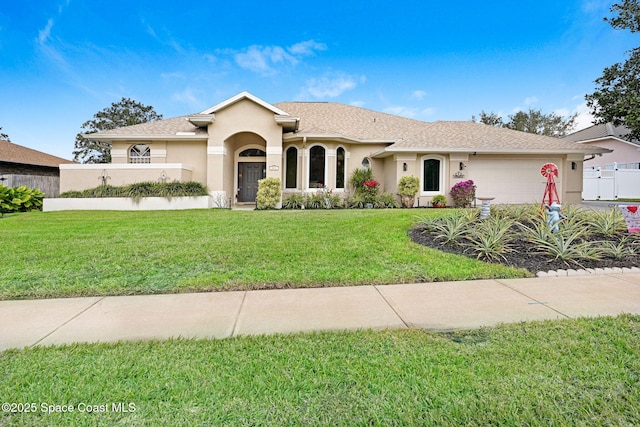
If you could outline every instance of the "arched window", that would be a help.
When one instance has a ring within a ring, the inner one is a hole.
[[[372,166],[371,165],[369,158],[365,157],[362,161],[362,163],[361,164],[363,169],[368,169]]]
[[[326,167],[325,162],[326,155],[325,154],[325,149],[321,146],[313,146],[309,152],[309,188],[321,188],[325,186],[325,171]]]
[[[294,147],[289,147],[286,151],[286,159],[285,157],[286,165],[285,184],[285,188],[297,188],[297,166],[298,150]]]
[[[239,154],[239,157],[266,157],[266,152],[260,149],[255,148],[251,148],[243,151]]]
[[[336,152],[336,189],[344,189],[345,185],[345,151],[343,147],[339,147]]]
[[[150,163],[150,148],[145,144],[136,144],[130,148],[129,153],[129,163],[137,163],[135,164],[144,163]]]
[[[422,193],[442,193],[443,177],[443,172],[442,167],[443,163],[442,159],[431,157],[425,157],[422,162]]]

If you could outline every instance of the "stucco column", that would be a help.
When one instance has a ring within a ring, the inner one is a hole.
[[[226,201],[230,195],[226,194],[224,186],[224,159],[227,154],[226,149],[224,145],[224,141],[215,137],[210,130],[207,146],[207,184],[210,194],[215,198],[219,198]]]

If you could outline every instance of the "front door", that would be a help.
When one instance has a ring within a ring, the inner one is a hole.
[[[266,174],[266,163],[260,162],[238,162],[238,202],[255,202],[258,188],[258,180],[265,178]]]

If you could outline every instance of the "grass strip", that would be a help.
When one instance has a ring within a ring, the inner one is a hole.
[[[640,425],[640,316],[623,315],[616,317],[523,323],[473,331],[438,334],[420,330],[368,331],[244,337],[219,340],[187,340],[109,344],[87,344],[0,352],[0,392],[3,402],[35,403],[38,409],[33,413],[0,413],[0,426],[132,425],[298,426],[302,425],[361,426],[427,425],[450,426],[522,425],[535,426],[592,425]],[[44,414],[41,403],[74,406],[76,412]],[[108,407],[105,412],[79,412],[80,404]],[[121,403],[134,411],[114,411],[112,403]]]

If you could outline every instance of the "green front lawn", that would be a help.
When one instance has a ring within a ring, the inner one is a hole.
[[[497,426],[640,425],[640,315],[605,318],[523,323],[469,332],[435,334],[420,330],[370,331],[245,337],[206,341],[183,340],[105,345],[79,345],[0,352],[0,401],[35,405],[35,413],[0,412],[1,426],[66,426],[70,425],[201,426],[373,426]],[[73,405],[74,412],[45,414],[42,410],[61,410],[63,405]],[[87,413],[90,408],[101,412]]]
[[[124,212],[34,212],[8,215],[0,219],[1,260],[0,267],[0,299],[60,297],[88,295],[114,295],[215,290],[259,289],[281,287],[339,286],[529,276],[526,271],[481,262],[461,256],[444,253],[415,244],[407,237],[407,231],[416,221],[415,215],[442,215],[440,210],[248,211],[211,210]]]

